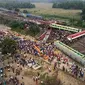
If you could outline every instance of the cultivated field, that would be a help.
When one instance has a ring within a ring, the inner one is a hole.
[[[80,16],[81,10],[67,10],[56,8],[52,8],[52,3],[34,3],[36,6],[36,8],[31,9],[27,9],[28,11],[34,14],[40,14],[38,15],[43,14],[56,15],[61,17],[65,17],[70,18],[80,19]],[[23,10],[23,9],[22,8],[22,10]]]

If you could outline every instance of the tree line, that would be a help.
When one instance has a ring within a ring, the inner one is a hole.
[[[9,9],[20,8],[35,8],[35,5],[28,2],[29,3],[23,2],[5,2],[7,3],[3,2],[5,3],[0,3],[0,7]]]
[[[57,8],[70,9],[83,9],[85,6],[85,2],[83,1],[64,1],[66,2],[57,3],[53,3],[53,4],[52,8]]]
[[[85,8],[83,8],[82,10],[81,17],[82,15],[82,20],[85,20]]]

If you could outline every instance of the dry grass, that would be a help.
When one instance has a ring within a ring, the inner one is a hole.
[[[81,10],[67,10],[56,8],[57,9],[53,8],[52,9],[52,4],[50,3],[34,3],[36,6],[36,8],[32,9],[27,9],[28,11],[34,14],[47,14],[60,16],[64,17],[73,18],[79,19],[80,17],[80,15],[79,15],[81,12]],[[23,10],[23,9],[22,8],[22,10]]]
[[[28,71],[25,71],[24,74],[24,76],[30,76],[30,77],[38,75],[36,74],[38,73],[31,70]]]
[[[47,9],[52,8],[52,3],[33,3],[37,6],[35,7],[38,8]]]

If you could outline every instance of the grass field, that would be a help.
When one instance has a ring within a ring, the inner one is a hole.
[[[34,3],[36,6],[36,8],[31,9],[27,9],[29,12],[37,15],[44,15],[44,14],[48,15],[46,14],[51,15],[56,15],[57,16],[71,18],[80,19],[80,16],[81,10],[67,10],[56,8],[52,8],[52,3]],[[23,10],[22,8],[21,10]]]

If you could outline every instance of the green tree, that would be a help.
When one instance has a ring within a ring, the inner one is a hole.
[[[17,12],[21,11],[17,8],[15,8],[15,11]]]
[[[82,14],[82,20],[85,20],[85,8],[83,8],[82,11],[81,16]]]
[[[24,26],[25,23],[24,22],[16,21],[11,21],[9,24],[9,26],[13,29],[19,29],[17,28],[22,29],[24,28]]]
[[[58,6],[58,4],[57,3],[53,3],[52,8],[57,8]]]
[[[2,54],[6,54],[9,53],[14,54],[16,51],[17,47],[17,43],[13,40],[9,38],[7,38],[2,41],[1,46]]]
[[[83,8],[82,11],[82,15],[85,15],[85,8]]]
[[[85,7],[85,0],[84,2],[79,0],[80,1],[75,0],[77,1],[70,0],[72,1],[67,1],[56,4],[55,2],[52,7],[53,8],[58,8],[71,9],[81,9]]]
[[[35,5],[30,3],[22,2],[15,2],[12,1],[8,2],[2,2],[0,3],[0,7],[7,8],[8,9],[21,8],[35,8]]]
[[[37,24],[31,24],[29,27],[29,33],[34,36],[36,35],[40,32],[40,28],[39,27]]]
[[[23,10],[23,13],[28,13],[28,11],[27,10]]]
[[[83,15],[82,16],[82,20],[85,20],[85,14]]]

